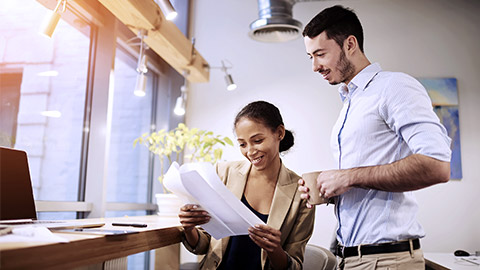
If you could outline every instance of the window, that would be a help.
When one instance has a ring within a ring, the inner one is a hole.
[[[110,143],[108,159],[107,190],[107,202],[149,203],[148,198],[148,184],[151,180],[149,177],[149,166],[150,154],[147,148],[141,146],[133,147],[133,141],[144,133],[151,131],[152,123],[152,114],[154,107],[154,92],[156,88],[156,80],[158,76],[150,69],[147,74],[147,80],[146,95],[142,97],[134,96],[134,92],[137,75],[136,66],[136,59],[120,47],[116,49],[115,66],[115,75]]]
[[[89,30],[81,32],[61,19],[52,38],[45,37],[38,33],[40,24],[48,10],[36,1],[26,0],[0,1],[0,57],[2,93],[1,98],[2,110],[1,108],[0,142],[4,146],[25,150],[28,155],[31,176],[36,200],[77,201],[85,103],[90,41]],[[4,84],[9,86],[4,88]]]

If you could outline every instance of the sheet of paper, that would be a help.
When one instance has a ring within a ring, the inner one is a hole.
[[[216,173],[212,165],[208,163],[187,163],[179,167],[173,164],[165,176],[164,182],[165,186],[184,200],[198,204],[207,211],[212,217],[209,223],[202,225],[203,228],[216,239],[234,235],[241,235],[248,234],[248,228],[257,224],[265,224],[237,198],[226,187],[222,182]]]
[[[209,163],[187,163],[181,167],[181,173],[183,170],[188,171],[194,170],[198,172],[202,178],[206,180],[211,187],[228,203],[230,207],[236,210],[240,216],[247,222],[252,225],[259,224],[264,224],[264,222],[254,214],[229,190],[225,186],[217,174],[214,167]]]
[[[192,199],[189,193],[184,187],[181,181],[180,170],[179,172],[180,167],[178,163],[177,162],[173,162],[165,175],[164,174],[163,184],[167,189],[171,191],[176,195],[186,204],[197,204],[197,202],[193,200]]]
[[[44,227],[40,227],[28,226],[30,227],[14,228],[11,233],[6,235],[0,236],[0,243],[5,242],[69,242],[69,240],[60,236],[54,234],[48,229]]]

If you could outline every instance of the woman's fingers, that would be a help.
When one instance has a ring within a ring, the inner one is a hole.
[[[188,204],[183,206],[182,206],[178,215],[181,223],[183,227],[190,227],[207,223],[210,219],[210,216],[207,211],[201,210],[198,205]]]
[[[209,216],[208,212],[201,210],[197,210],[193,211],[182,211],[177,215],[181,218],[190,218],[201,217],[205,217]]]
[[[249,235],[252,240],[259,246],[267,251],[271,252],[280,245],[281,233],[280,231],[266,225],[256,225],[253,227],[249,228]]]
[[[199,208],[199,205],[193,204],[187,204],[183,205],[180,209],[182,211],[184,211],[195,210]]]
[[[273,251],[277,246],[277,244],[273,242],[271,242],[268,238],[259,236],[254,234],[249,234],[249,236],[255,244],[269,252],[273,252]]]
[[[207,222],[211,219],[210,218],[209,216],[203,216],[199,217],[184,217],[180,218],[180,223],[187,223],[202,224]]]

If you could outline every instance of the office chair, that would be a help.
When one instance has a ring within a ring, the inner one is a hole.
[[[322,247],[310,244],[307,244],[305,250],[303,268],[305,270],[335,270],[337,262],[335,255],[327,249]]]
[[[184,263],[180,265],[180,269],[178,270],[198,270],[199,268],[199,263],[195,262],[186,262],[188,263]]]

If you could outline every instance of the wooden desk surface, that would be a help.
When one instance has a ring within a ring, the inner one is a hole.
[[[55,233],[62,237],[66,238],[71,242],[67,243],[17,242],[19,243],[0,243],[0,269],[69,269],[75,267],[99,263],[109,260],[122,257],[158,248],[177,243],[181,241],[181,227],[177,216],[144,216],[142,217],[133,217],[111,218],[95,219],[105,222],[105,226],[101,229],[124,230],[133,230],[140,233],[121,235],[108,235],[110,236],[79,233]],[[112,222],[139,223],[144,223],[149,225],[145,228],[123,227],[111,226]]]

